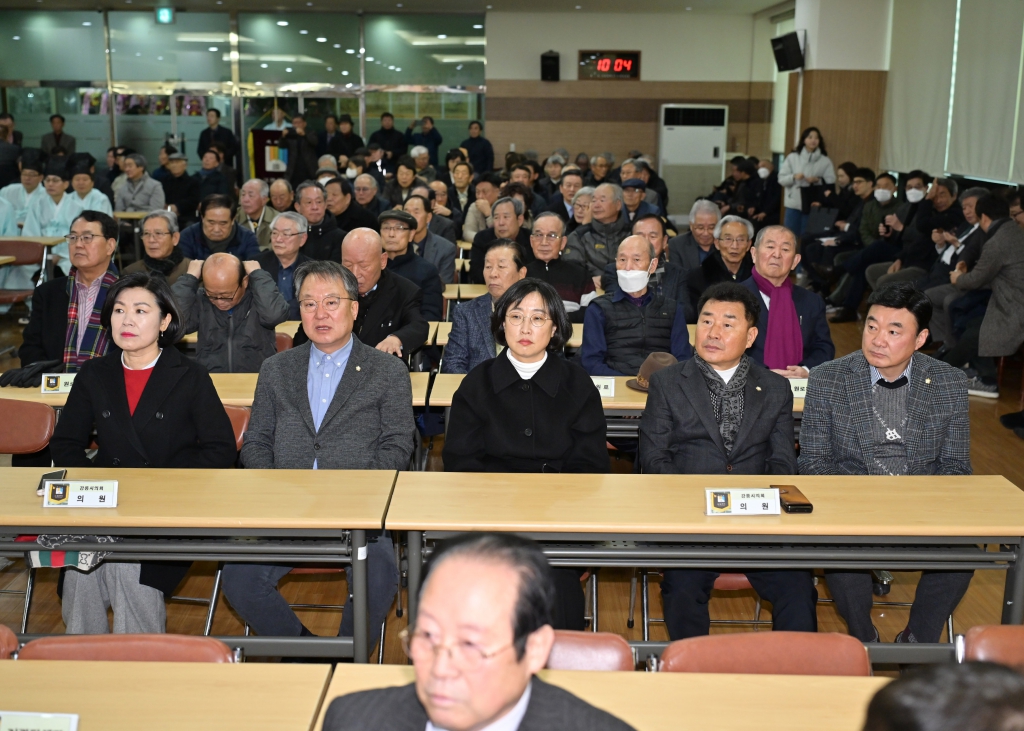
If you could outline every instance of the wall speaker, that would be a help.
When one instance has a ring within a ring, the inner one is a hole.
[[[778,71],[782,72],[799,69],[804,66],[804,56],[800,44],[798,33],[795,31],[771,40],[772,47],[776,62]]]
[[[541,81],[552,81],[556,82],[560,80],[560,53],[553,51],[549,51],[541,55]]]

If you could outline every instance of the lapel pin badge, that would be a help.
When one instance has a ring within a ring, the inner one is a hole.
[[[931,379],[930,378],[926,378],[925,381],[926,384],[930,384],[931,383]]]
[[[760,386],[757,386],[756,389],[756,391],[760,391],[762,390]]]
[[[356,371],[361,371],[361,367],[360,366],[356,366]]]

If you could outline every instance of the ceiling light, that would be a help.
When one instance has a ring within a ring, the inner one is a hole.
[[[299,33],[304,35],[308,34],[308,30],[300,30]]]
[[[317,37],[315,41],[323,43],[327,42],[327,38],[323,37]]]
[[[264,63],[263,63],[259,65],[261,66],[259,67],[264,68],[268,68],[268,64]]]
[[[159,61],[163,61],[164,59],[164,57],[162,56],[158,56],[157,59]]]
[[[327,71],[329,71],[329,72],[333,70],[331,66],[327,67]]]
[[[400,67],[396,67],[396,72],[401,72],[401,68]]]
[[[366,57],[366,61],[373,62],[374,60],[374,58],[372,57]]]
[[[14,37],[13,35],[13,40],[17,41],[20,40],[20,36],[15,35]]]
[[[484,26],[481,24],[474,24],[473,27],[475,29],[483,29]]]
[[[260,86],[264,83],[260,81],[258,81],[254,83],[256,86]]]
[[[313,3],[312,2],[308,2],[306,3],[307,7],[312,7],[313,5]]]
[[[27,94],[28,98],[34,98],[34,93],[29,93]]]
[[[485,7],[489,10],[493,8],[493,6],[492,5],[488,5]]]
[[[210,46],[208,50],[212,52],[214,52],[218,51],[218,47],[214,46]]]
[[[460,64],[456,66],[456,70],[461,70],[463,69],[463,65],[461,64]]]
[[[354,54],[356,50],[352,49],[346,49],[345,53],[346,52],[348,54]]]
[[[333,46],[335,49],[339,49],[341,48],[341,44],[339,44],[335,43],[337,44],[333,44]]]
[[[352,83],[348,83],[347,85],[346,83],[346,88],[350,88],[354,85]]]
[[[285,27],[289,25],[288,21],[282,21],[277,21],[277,25],[283,27]]]
[[[344,76],[345,76],[349,75],[349,71],[345,70],[344,70],[340,73]]]
[[[290,73],[291,71],[292,73],[292,68],[290,67],[286,67],[285,71]]]
[[[448,35],[444,34],[438,34],[437,37],[439,39],[446,39]]]
[[[88,21],[86,21],[82,23],[82,25],[88,27],[92,25],[92,23]]]
[[[394,64],[393,65],[388,66],[389,71],[390,70],[394,70],[395,68]]]
[[[139,52],[135,53],[136,57],[141,57],[141,53]]]

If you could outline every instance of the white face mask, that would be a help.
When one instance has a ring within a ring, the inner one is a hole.
[[[327,181],[334,179],[334,176],[324,176],[320,178],[316,181],[322,185],[325,185]]]
[[[913,204],[921,202],[925,197],[925,192],[921,189],[906,189],[906,197],[907,201]]]
[[[355,168],[346,168],[346,178],[351,179],[349,180],[356,178],[358,175],[358,170]]]
[[[649,271],[644,270],[620,270],[616,271],[619,288],[628,293],[638,292],[647,287],[650,277]]]
[[[758,168],[757,173],[760,179],[767,179],[770,175],[770,170],[767,168],[761,167],[763,168]]]
[[[886,203],[890,201],[893,196],[892,192],[886,189],[874,189],[874,195],[875,199],[880,203]]]

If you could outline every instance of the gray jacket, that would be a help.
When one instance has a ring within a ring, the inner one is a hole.
[[[623,207],[616,221],[606,224],[594,220],[589,224],[579,227],[569,235],[566,247],[562,255],[562,259],[584,263],[590,276],[601,276],[607,265],[615,261],[619,243],[630,235],[631,223]]]
[[[1024,341],[1024,233],[1012,219],[1006,219],[984,244],[980,258],[971,271],[960,276],[955,285],[960,290],[989,288],[993,291],[980,330],[979,357],[997,357],[1013,355]]]
[[[136,182],[126,179],[123,185],[118,188],[115,194],[115,212],[134,212],[143,211],[147,212],[165,208],[165,198],[163,186],[144,172],[142,178]]]
[[[779,170],[778,181],[784,189],[784,207],[802,210],[802,197],[801,188],[811,185],[805,178],[816,177],[821,179],[818,184],[834,185],[836,178],[833,164],[829,157],[821,154],[820,149],[811,153],[804,149],[799,152],[791,152],[784,160]],[[798,180],[793,177],[797,174],[803,174],[804,178]]]
[[[306,375],[309,367],[310,347],[309,342],[269,358],[260,369],[248,429],[241,452],[241,461],[246,468],[310,469],[316,460],[318,469],[407,469],[413,451],[415,426],[412,405],[411,383],[407,367],[401,360],[354,339],[352,350],[344,373],[319,429],[315,429],[308,398]]]
[[[443,283],[448,284],[455,282],[455,261],[458,250],[456,245],[444,238],[428,230],[424,241],[418,244],[413,244],[417,253],[437,268]]]
[[[668,242],[669,259],[672,263],[681,267],[686,273],[701,266],[700,251],[700,246],[690,231],[686,233],[675,237]]]
[[[197,361],[212,373],[223,372],[258,372],[264,360],[276,353],[276,340],[275,327],[287,319],[289,312],[288,302],[283,298],[270,274],[262,269],[258,269],[249,274],[248,288],[238,305],[229,312],[218,309],[208,298],[198,279],[190,274],[183,274],[171,287],[181,313],[183,322],[183,334],[198,332]]]

